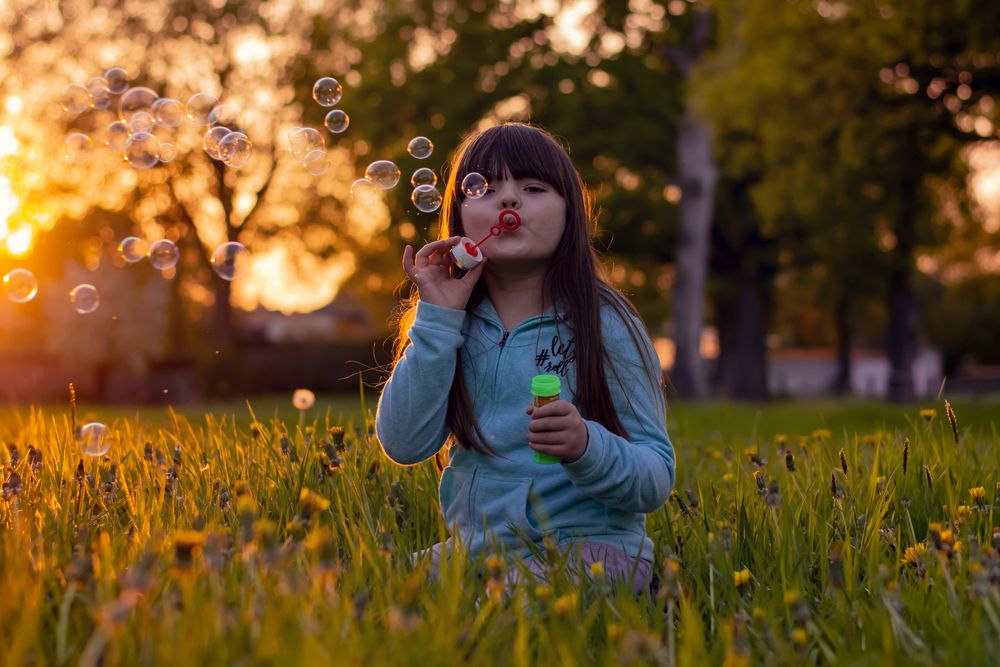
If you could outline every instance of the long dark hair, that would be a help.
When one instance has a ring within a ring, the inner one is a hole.
[[[592,241],[596,228],[590,197],[565,148],[552,135],[537,127],[520,123],[505,123],[473,134],[465,138],[451,160],[441,210],[439,239],[465,235],[461,222],[460,207],[465,197],[460,186],[467,173],[478,172],[489,180],[508,176],[515,179],[536,178],[552,185],[566,201],[566,227],[555,254],[562,259],[550,263],[543,281],[543,296],[552,300],[571,330],[576,333],[576,398],[584,418],[595,420],[617,435],[628,437],[613,404],[605,371],[606,354],[601,331],[600,305],[608,302],[623,320],[647,367],[655,369],[659,380],[656,390],[663,394],[663,384],[658,363],[647,354],[641,338],[648,335],[637,323],[642,319],[627,298],[609,284]],[[497,455],[488,444],[476,419],[462,373],[462,352],[458,350],[456,370],[448,398],[447,420],[451,433],[447,444],[466,447],[488,456]],[[399,361],[409,343],[408,331],[412,324],[419,298],[414,288],[400,311],[394,349],[394,363]],[[474,288],[466,309],[472,311],[486,295],[485,283],[481,279]],[[443,467],[440,457],[435,457],[439,470]]]

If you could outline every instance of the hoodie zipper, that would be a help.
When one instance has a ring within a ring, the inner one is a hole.
[[[499,347],[502,348],[504,347],[510,333],[509,331],[505,330],[501,339],[499,342]]]

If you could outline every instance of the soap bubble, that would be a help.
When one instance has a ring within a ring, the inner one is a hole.
[[[221,160],[220,147],[221,141],[232,132],[227,127],[217,126],[208,130],[204,136],[203,143],[203,148],[213,160]]]
[[[81,314],[90,314],[97,310],[100,304],[99,294],[97,290],[93,285],[87,284],[80,284],[73,289],[70,293],[70,301],[73,305],[76,311]]]
[[[102,110],[109,108],[112,98],[107,79],[103,77],[93,77],[88,81],[86,86],[90,100],[90,106],[95,109]]]
[[[80,133],[73,133],[67,137],[64,143],[64,157],[67,161],[79,164],[88,161],[91,156],[92,141],[87,135]]]
[[[159,143],[155,135],[147,132],[136,132],[126,141],[125,152],[125,157],[132,166],[137,169],[149,169],[157,164],[159,152]]]
[[[230,281],[234,280],[245,275],[250,267],[250,253],[246,247],[237,242],[230,242],[219,246],[214,252],[211,261],[214,272],[225,280]]]
[[[144,132],[148,133],[153,131],[156,123],[154,117],[151,113],[144,111],[138,111],[133,113],[128,121],[128,128],[132,133],[139,132]]]
[[[118,95],[124,93],[128,87],[128,75],[125,69],[118,67],[112,67],[105,71],[103,78],[107,81],[109,92],[114,95]]]
[[[316,102],[325,107],[330,107],[334,106],[341,100],[343,92],[341,84],[335,79],[331,77],[323,77],[316,81],[313,88],[313,97]]]
[[[118,247],[118,253],[128,263],[133,264],[138,262],[145,258],[147,251],[147,245],[144,240],[134,236],[130,236],[122,240]]]
[[[312,128],[306,127],[293,129],[288,135],[289,143],[289,149],[293,156],[300,161],[305,162],[306,156],[318,150],[323,151],[325,156],[325,142],[320,132]]]
[[[106,130],[106,138],[105,142],[114,152],[123,152],[131,133],[127,124],[124,121],[118,120],[109,124]]]
[[[80,444],[84,454],[91,457],[95,457],[102,456],[108,452],[110,448],[110,440],[108,437],[108,429],[104,424],[97,422],[93,422],[85,425],[81,428],[80,435]]]
[[[411,200],[417,209],[422,212],[428,213],[433,212],[439,209],[442,203],[442,197],[439,191],[433,185],[423,184],[415,187],[411,195]]]
[[[152,106],[152,113],[156,123],[160,126],[173,128],[181,125],[185,116],[185,109],[183,104],[178,100],[171,98],[160,98],[155,101]]]
[[[149,248],[148,254],[151,265],[158,270],[163,270],[173,268],[177,264],[180,257],[180,253],[175,243],[167,239],[161,239],[152,243]]]
[[[69,84],[64,89],[62,94],[61,103],[62,108],[68,113],[75,116],[80,114],[89,109],[91,104],[91,98],[86,88],[77,84]]]
[[[352,197],[361,202],[367,204],[371,204],[377,201],[381,195],[381,189],[371,181],[365,178],[359,178],[352,183],[350,191]]]
[[[159,97],[152,89],[145,87],[137,87],[133,88],[129,88],[121,97],[119,101],[119,117],[127,122],[131,121],[133,115],[139,112],[144,112],[148,114],[152,117],[153,105]]]
[[[350,123],[350,119],[347,113],[340,109],[334,109],[327,114],[324,121],[324,125],[330,132],[339,134],[347,130]]]
[[[38,291],[38,282],[34,275],[31,271],[24,269],[13,269],[3,276],[3,283],[8,299],[16,303],[25,303],[32,300],[36,295]]]
[[[245,134],[241,132],[230,132],[223,137],[219,143],[218,149],[220,157],[224,164],[232,168],[238,169],[244,165],[253,156],[253,144]]]
[[[400,170],[396,164],[387,160],[380,160],[370,163],[366,169],[365,178],[373,183],[378,187],[385,190],[393,188],[398,182],[401,174]]]
[[[221,104],[214,106],[209,115],[209,124],[214,125],[234,126],[238,124],[238,110],[234,106],[226,104]]]
[[[212,109],[214,109],[218,102],[217,98],[207,93],[200,92],[191,96],[187,102],[187,114],[188,118],[197,124],[203,126],[207,126],[211,123],[210,116]]]
[[[163,163],[168,163],[174,160],[177,153],[176,147],[171,143],[164,142],[159,144],[159,160]]]
[[[437,183],[437,177],[435,173],[431,168],[423,167],[414,171],[410,180],[412,186],[416,187],[420,185],[428,185],[435,186]]]
[[[407,152],[416,159],[426,159],[432,154],[434,146],[429,138],[421,136],[417,136],[410,141],[407,147]]]
[[[325,151],[312,151],[306,158],[303,163],[310,175],[315,176],[323,176],[328,170],[329,164],[327,160]]]
[[[485,177],[477,172],[471,172],[464,177],[461,185],[461,189],[465,196],[472,199],[477,199],[482,197],[486,192],[488,188],[488,183]]]

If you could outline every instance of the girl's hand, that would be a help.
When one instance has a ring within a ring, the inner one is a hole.
[[[589,436],[585,422],[574,405],[567,401],[561,399],[536,408],[530,405],[526,412],[532,417],[528,433],[528,445],[536,451],[560,457],[564,463],[571,463],[582,457],[587,448]]]
[[[460,310],[465,309],[474,286],[482,273],[486,259],[460,278],[453,278],[449,271],[452,261],[450,250],[461,241],[461,237],[455,236],[448,239],[431,242],[422,247],[414,258],[412,246],[406,245],[403,256],[403,269],[417,287],[421,301],[436,305]]]

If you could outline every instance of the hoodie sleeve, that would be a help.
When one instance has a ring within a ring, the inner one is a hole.
[[[642,351],[638,350],[624,321],[610,307],[606,312],[602,334],[607,356],[606,373],[613,404],[629,437],[616,436],[595,420],[585,420],[588,432],[588,447],[577,461],[562,464],[570,480],[584,493],[609,506],[622,511],[645,513],[656,511],[667,501],[675,481],[675,459],[673,446],[666,431],[666,409],[662,393],[657,357],[642,322],[633,317]]]
[[[440,450],[449,433],[446,419],[449,388],[456,369],[456,353],[465,340],[461,330],[466,316],[466,311],[419,302],[414,321],[409,331],[410,343],[396,365],[380,396],[376,417],[376,432],[383,451],[394,462],[405,465],[416,464],[431,457]]]

